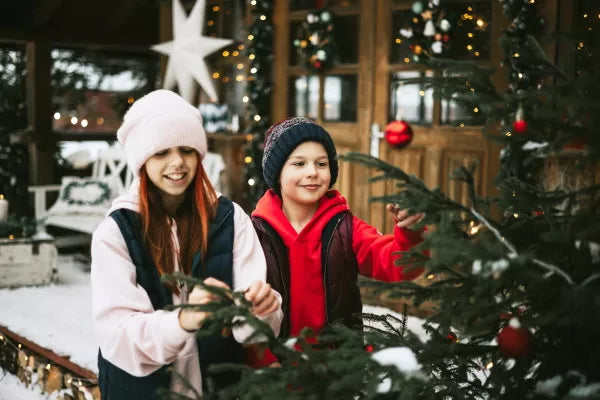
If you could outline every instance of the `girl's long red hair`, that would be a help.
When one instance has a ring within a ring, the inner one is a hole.
[[[186,190],[184,200],[177,210],[175,217],[177,224],[177,234],[180,247],[178,257],[181,273],[190,274],[194,255],[200,250],[202,256],[206,255],[209,225],[216,213],[218,199],[215,191],[206,174],[198,155],[198,164],[195,178]],[[174,244],[171,238],[171,224],[163,205],[159,190],[150,180],[143,166],[140,172],[139,201],[139,210],[141,217],[144,240],[149,249],[153,260],[160,275],[171,273],[175,271],[175,251]],[[177,291],[176,287],[171,290]]]

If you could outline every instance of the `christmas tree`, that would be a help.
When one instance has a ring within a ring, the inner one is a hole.
[[[23,132],[27,125],[25,97],[25,58],[23,52],[16,48],[0,48],[0,91],[2,95],[0,99],[0,146],[0,195],[10,200],[23,199],[27,197],[29,157],[26,145],[18,141],[19,133]],[[22,215],[26,213],[26,202],[12,201],[10,210],[11,214],[18,214]]]
[[[246,123],[248,135],[248,140],[245,149],[245,167],[243,173],[243,181],[248,185],[243,195],[244,206],[248,209],[253,209],[257,201],[267,189],[262,173],[262,159],[264,144],[264,136],[271,123],[269,115],[272,86],[271,79],[272,47],[273,29],[271,20],[272,10],[272,5],[270,1],[251,1],[254,20],[249,30],[247,50],[252,78],[247,85],[247,94],[243,100],[248,104]]]
[[[533,1],[504,0],[504,12],[511,22],[501,40],[510,82],[508,89],[498,92],[490,82],[490,71],[473,64],[430,58],[427,65],[449,72],[442,77],[414,80],[434,88],[438,94],[479,110],[486,119],[484,134],[504,144],[496,185],[499,193],[495,198],[478,198],[473,176],[474,167],[460,167],[452,176],[469,187],[470,200],[466,205],[448,198],[441,190],[428,188],[422,181],[379,159],[356,153],[343,157],[380,171],[372,180],[394,180],[398,192],[373,201],[392,202],[425,214],[422,224],[430,228],[421,245],[402,255],[400,262],[423,268],[431,283],[425,286],[410,282],[387,283],[367,282],[376,292],[413,300],[417,304],[428,300],[437,305],[423,325],[426,333],[417,335],[408,329],[406,317],[363,315],[365,329],[355,329],[334,323],[319,333],[319,348],[307,342],[308,331],[295,338],[275,338],[247,313],[243,314],[265,336],[267,345],[281,360],[282,367],[256,370],[243,366],[228,366],[243,370],[242,381],[218,393],[219,398],[484,399],[600,399],[600,348],[594,344],[600,328],[600,205],[597,180],[600,142],[595,131],[600,117],[600,77],[591,63],[592,44],[573,33],[573,47],[582,53],[573,75],[560,70],[546,57],[536,35],[541,23]],[[213,324],[233,323],[235,315],[242,315],[243,305],[214,315]]]

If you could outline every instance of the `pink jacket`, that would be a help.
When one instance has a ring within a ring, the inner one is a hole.
[[[178,311],[154,310],[147,293],[136,282],[136,270],[116,222],[108,216],[115,209],[123,208],[138,211],[137,181],[133,183],[128,193],[114,200],[107,216],[93,234],[91,250],[92,259],[91,274],[94,326],[100,345],[103,357],[118,367],[135,376],[147,376],[166,364],[174,363],[175,371],[183,375],[200,394],[202,387],[197,347],[194,333],[187,332],[179,326]],[[240,206],[234,203],[234,219],[233,290],[246,290],[254,281],[266,279],[266,264],[264,254],[250,219]],[[277,335],[283,317],[281,306],[277,311],[264,318]],[[241,343],[253,333],[249,326],[241,326],[233,329],[234,338]],[[185,395],[192,396],[192,391],[184,387],[178,379],[174,378],[170,389]],[[177,227],[173,220],[172,237],[176,248],[178,248]],[[178,305],[182,301],[177,295],[173,295],[173,303]],[[282,297],[276,292],[280,305]]]

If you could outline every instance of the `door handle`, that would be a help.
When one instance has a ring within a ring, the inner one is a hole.
[[[370,137],[370,149],[369,153],[371,156],[379,158],[379,146],[380,140],[384,137],[384,133],[380,129],[379,125],[376,123],[371,124]]]

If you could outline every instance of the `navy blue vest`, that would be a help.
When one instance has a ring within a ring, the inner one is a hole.
[[[199,252],[195,255],[192,268],[192,276],[201,279],[213,277],[233,287],[233,246],[234,238],[233,203],[221,195],[216,216],[209,227],[208,249],[203,263]],[[136,267],[137,283],[145,289],[149,296],[155,311],[172,304],[172,295],[168,288],[160,282],[160,277],[149,252],[143,242],[141,224],[138,213],[125,209],[118,209],[110,215],[117,223],[124,238],[131,258]],[[99,375],[98,380],[103,400],[138,400],[158,399],[157,390],[161,388],[169,389],[172,374],[166,365],[146,377],[136,377],[119,368],[102,357],[99,351],[98,358]],[[208,366],[222,363],[241,363],[244,359],[243,347],[233,339],[232,335],[226,337],[215,335],[197,340],[204,391],[223,387],[238,380],[240,374],[235,372],[209,373]]]

